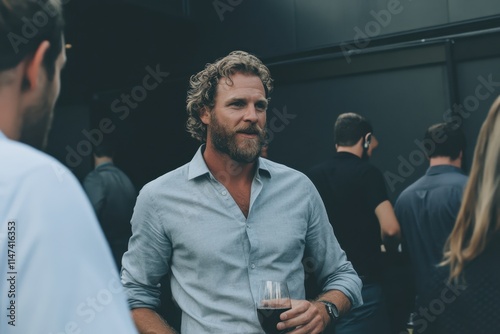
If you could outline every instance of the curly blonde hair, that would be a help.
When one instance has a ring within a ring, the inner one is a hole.
[[[219,81],[223,78],[227,79],[228,84],[232,84],[230,76],[236,73],[252,74],[258,76],[263,83],[267,100],[273,88],[273,81],[271,77],[269,69],[255,56],[243,51],[233,51],[226,56],[206,65],[205,69],[194,75],[190,79],[190,88],[187,95],[187,107],[188,119],[186,125],[187,130],[192,137],[202,142],[206,142],[207,130],[207,126],[200,120],[200,111],[205,107],[212,109],[215,104],[215,98]]]

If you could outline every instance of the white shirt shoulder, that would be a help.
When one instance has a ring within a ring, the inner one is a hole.
[[[53,158],[28,146],[0,137],[0,257],[3,264],[0,268],[1,280],[10,279],[9,284],[1,284],[1,310],[10,308],[6,322],[0,322],[0,333],[136,333],[130,315],[114,263],[109,249],[91,206],[78,181],[69,170]]]

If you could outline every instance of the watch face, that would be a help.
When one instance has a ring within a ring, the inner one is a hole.
[[[336,307],[332,305],[329,305],[329,309],[330,309],[329,313],[331,312],[332,315],[336,318],[338,318],[339,314],[338,315],[338,311]]]
[[[328,313],[330,317],[335,319],[339,317],[339,314],[337,309],[335,305],[332,303],[326,301],[322,301],[323,304],[325,305],[327,312]]]

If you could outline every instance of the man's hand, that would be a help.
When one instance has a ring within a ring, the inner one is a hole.
[[[277,325],[279,330],[290,329],[294,329],[290,334],[317,334],[322,333],[330,321],[330,319],[326,311],[324,304],[317,302],[312,302],[304,300],[292,300],[292,309],[281,314],[280,318],[282,321]]]

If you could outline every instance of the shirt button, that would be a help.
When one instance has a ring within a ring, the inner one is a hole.
[[[251,269],[255,269],[256,265],[255,267],[255,264],[252,263],[251,265]]]
[[[248,229],[250,229],[250,225],[247,224],[246,227]]]
[[[226,191],[222,191],[221,195],[222,194],[224,196],[228,195],[227,194],[227,192]]]

